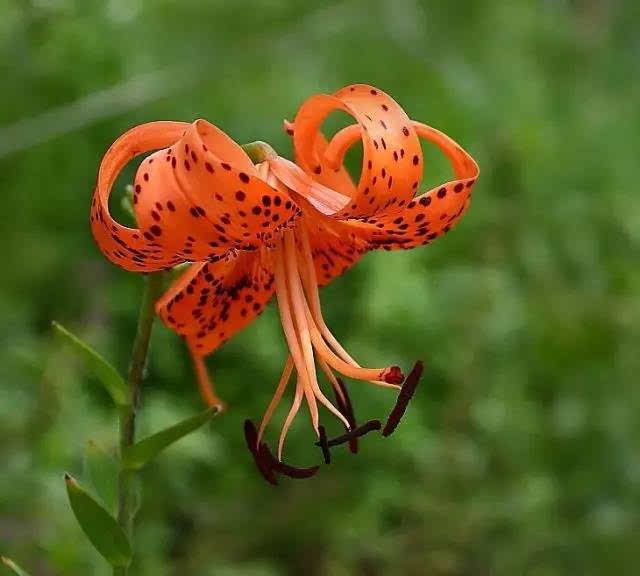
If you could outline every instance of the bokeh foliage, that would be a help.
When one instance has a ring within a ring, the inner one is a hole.
[[[640,398],[637,385],[640,368],[640,197],[635,173],[640,145],[640,9],[634,0],[427,1],[405,0],[284,1],[3,0],[0,4],[0,157],[2,201],[3,280],[0,285],[0,549],[36,575],[109,573],[82,535],[67,507],[63,471],[80,475],[86,438],[112,448],[117,422],[108,398],[88,381],[80,363],[51,333],[50,321],[56,318],[86,338],[121,369],[126,368],[142,286],[141,279],[107,264],[93,244],[88,227],[88,207],[99,158],[114,138],[131,125],[155,119],[210,119],[241,142],[264,139],[284,154],[290,147],[280,125],[310,93],[331,91],[351,82],[369,82],[391,93],[411,115],[447,132],[476,156],[482,171],[470,212],[454,232],[425,250],[372,254],[322,293],[327,322],[363,363],[427,361],[425,382],[398,432],[389,439],[367,437],[357,458],[343,451],[314,480],[271,488],[258,476],[242,439],[242,420],[260,415],[267,404],[286,353],[274,307],[208,362],[230,410],[200,432],[176,445],[143,473],[144,493],[137,529],[135,575],[244,575],[500,575],[631,574],[636,570],[640,531]],[[143,436],[201,410],[184,347],[177,337],[157,325],[140,421]],[[385,415],[394,402],[387,392],[352,383],[357,414],[364,418]],[[301,417],[290,434],[289,460],[305,465],[318,461],[307,422]],[[443,160],[427,149],[427,184],[448,175]]]

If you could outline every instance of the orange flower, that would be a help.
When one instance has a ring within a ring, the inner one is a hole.
[[[116,141],[102,160],[91,210],[92,232],[102,252],[114,263],[128,270],[143,272],[167,269],[184,262],[194,262],[157,303],[157,312],[166,324],[187,339],[203,396],[209,404],[220,403],[209,381],[203,359],[253,320],[276,293],[283,329],[290,353],[274,395],[257,430],[249,420],[244,427],[248,445],[263,476],[275,484],[278,472],[299,478],[314,474],[318,468],[295,468],[281,462],[286,434],[304,399],[326,461],[330,458],[330,447],[346,442],[356,452],[358,436],[383,427],[377,419],[358,427],[344,383],[335,373],[401,391],[383,430],[383,436],[394,431],[419,380],[423,365],[418,361],[405,381],[399,367],[362,368],[337,341],[323,320],[318,289],[351,267],[363,254],[372,249],[406,249],[427,244],[451,229],[468,207],[478,168],[474,160],[449,137],[430,127],[410,120],[400,106],[384,92],[365,85],[351,85],[331,95],[315,95],[306,101],[286,129],[292,135],[296,164],[274,154],[255,166],[242,148],[216,127],[201,119],[193,123],[157,122],[135,127]],[[133,156],[158,149],[141,163],[135,178],[133,202],[139,230],[123,227],[109,216],[108,195],[119,172]],[[422,175],[423,163],[419,137],[436,144],[450,160],[456,179],[416,196]],[[295,370],[296,380],[291,408],[282,427],[276,459],[261,438]],[[336,109],[349,113],[357,121],[327,141],[321,131],[322,122]],[[356,187],[342,163],[348,149],[361,139],[363,147],[362,173]],[[342,422],[348,433],[329,441],[319,419],[318,402]],[[335,393],[335,404],[325,396],[318,382],[317,367],[324,373]]]

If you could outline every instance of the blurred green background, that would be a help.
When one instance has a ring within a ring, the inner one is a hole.
[[[148,120],[208,118],[241,142],[263,138],[288,155],[291,147],[280,126],[307,96],[359,81],[373,84],[392,94],[412,117],[444,130],[476,156],[482,171],[470,212],[452,233],[429,248],[410,252],[372,254],[322,293],[324,312],[336,335],[364,363],[427,361],[427,377],[393,438],[366,437],[358,457],[336,450],[332,465],[307,482],[283,481],[276,490],[261,480],[243,443],[242,420],[260,417],[271,396],[286,352],[274,307],[208,361],[229,410],[207,427],[168,450],[143,475],[143,500],[137,526],[135,575],[273,576],[280,575],[588,575],[636,573],[640,538],[640,353],[640,197],[635,173],[640,145],[640,9],[635,1],[586,0],[421,2],[414,0],[283,1],[1,0],[0,5],[0,156],[4,271],[0,291],[0,553],[11,555],[35,575],[110,573],[81,532],[69,510],[62,477],[66,470],[81,477],[87,439],[114,446],[117,419],[108,399],[64,344],[50,334],[54,318],[86,338],[121,369],[126,369],[142,286],[141,278],[110,265],[93,245],[87,213],[99,161],[109,144],[128,127]],[[157,323],[140,418],[142,435],[195,413],[201,405],[182,341]],[[395,401],[388,392],[353,382],[350,387],[359,418],[384,417]],[[305,415],[296,422],[287,447],[289,461],[309,465],[319,460]],[[426,182],[431,185],[449,176],[444,161],[428,149]]]

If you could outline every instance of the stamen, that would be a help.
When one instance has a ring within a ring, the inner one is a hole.
[[[325,464],[330,464],[331,458],[326,431],[324,426],[319,426],[319,441],[315,444],[321,447]]]
[[[258,447],[257,440],[257,431],[252,421],[247,419],[244,425],[244,433],[247,446],[254,459],[256,466],[266,481],[273,485],[278,485],[277,476],[267,457],[265,452]]]
[[[309,384],[309,376],[307,372],[307,367],[303,358],[298,339],[298,334],[294,325],[287,286],[284,262],[282,243],[280,249],[276,251],[275,273],[276,281],[276,289],[277,299],[282,325],[291,355],[292,355],[302,388],[308,403],[314,429],[317,434],[319,418],[314,396]]]
[[[258,431],[256,445],[260,444],[264,432],[275,410],[279,404],[290,379],[293,368],[293,361],[291,355],[289,355],[285,364],[279,383],[267,409],[264,414]]]
[[[303,223],[297,230],[301,230],[302,251],[296,242],[296,231],[285,230],[271,254],[275,261],[274,266],[277,301],[284,333],[290,351],[290,355],[273,397],[262,419],[252,453],[267,479],[277,478],[275,472],[298,476],[315,473],[314,469],[298,469],[282,463],[283,446],[290,427],[301,406],[303,395],[306,399],[313,427],[316,432],[326,463],[331,460],[325,428],[319,425],[318,401],[341,420],[348,434],[341,436],[339,442],[349,442],[351,451],[357,453],[357,438],[371,430],[380,428],[380,423],[368,422],[351,433],[356,424],[351,403],[343,383],[333,375],[332,368],[351,378],[372,381],[376,384],[399,388],[405,377],[398,366],[382,368],[362,368],[346,352],[331,333],[322,318],[313,258]],[[267,425],[282,398],[294,367],[298,374],[294,399],[280,434],[276,459],[261,440]],[[329,379],[336,395],[337,408],[322,392],[317,379],[316,360]],[[273,178],[275,164],[271,168],[269,176]],[[325,338],[331,343],[337,353],[325,342]]]
[[[396,428],[404,414],[409,403],[416,389],[423,371],[423,365],[422,361],[417,361],[407,377],[399,394],[394,407],[388,418],[382,433],[386,437],[391,435]]]
[[[316,351],[327,363],[339,372],[350,378],[369,381],[374,380],[380,380],[392,384],[400,384],[404,381],[404,376],[399,366],[392,366],[381,369],[357,368],[347,363],[332,352],[322,338],[313,320],[308,304],[305,299],[303,303],[310,331],[311,340]]]
[[[251,420],[247,419],[244,423],[244,433],[247,447],[252,454],[257,452],[257,445],[258,447],[257,438],[257,432],[255,426]]]
[[[295,241],[291,232],[285,232],[285,258],[287,266],[287,273],[291,299],[300,341],[301,341],[306,362],[309,382],[315,396],[323,405],[337,417],[342,420],[345,426],[349,427],[349,423],[337,408],[327,399],[318,386],[311,340],[309,336],[309,325],[305,313],[305,303],[300,281],[295,254]]]
[[[271,452],[267,444],[263,442],[260,446],[265,455],[265,458],[269,463],[272,469],[278,472],[295,479],[306,479],[316,474],[319,469],[318,465],[310,467],[295,467],[287,464],[277,459]]]
[[[302,278],[310,305],[313,318],[322,336],[328,343],[342,360],[356,368],[362,368],[347,352],[331,332],[324,320],[321,309],[316,272],[307,232],[305,227],[301,225],[301,231],[300,236],[302,247],[302,261],[300,267],[303,271]],[[368,380],[373,384],[384,387],[391,387],[400,390],[400,385],[378,380]]]
[[[344,404],[344,397],[342,397],[342,391],[341,391],[336,377],[331,369],[327,364],[322,358],[317,358],[318,364],[331,384],[333,389],[334,389],[334,393],[338,394],[337,399],[338,409],[344,414],[340,407],[340,406]]]
[[[352,430],[356,429],[357,425],[355,416],[347,389],[344,383],[341,379],[337,378],[336,380],[337,386],[334,390],[342,412],[343,412],[349,421]],[[357,436],[353,436],[349,441],[349,449],[355,455],[358,451],[358,443]]]
[[[284,424],[281,430],[278,446],[278,458],[281,462],[284,444],[288,431],[301,405],[303,393],[303,387],[300,380],[299,374],[296,383],[296,389],[293,402]]]
[[[357,427],[351,403],[345,386],[342,380],[335,377],[331,369],[322,358],[318,358],[318,363],[332,385],[336,399],[336,402],[340,411],[349,422],[349,427],[345,426],[347,432]],[[357,438],[353,438],[349,443],[351,452],[355,454],[358,449],[358,445]]]
[[[332,447],[337,446],[355,439],[375,430],[380,430],[382,427],[380,420],[375,419],[367,422],[359,427],[349,431],[346,433],[337,437],[327,441],[327,446]],[[321,446],[320,442],[316,442],[316,446]]]

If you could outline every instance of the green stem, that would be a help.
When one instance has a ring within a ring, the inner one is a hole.
[[[121,410],[119,423],[120,433],[120,451],[133,444],[135,440],[135,420],[140,400],[140,386],[143,378],[147,360],[151,332],[155,316],[155,303],[161,292],[163,281],[163,273],[154,273],[146,276],[135,339],[133,345],[131,361],[128,376],[130,403]],[[134,473],[121,467],[119,472],[118,493],[118,522],[131,541],[132,539],[135,498]],[[126,576],[128,568],[114,568],[113,576]]]

